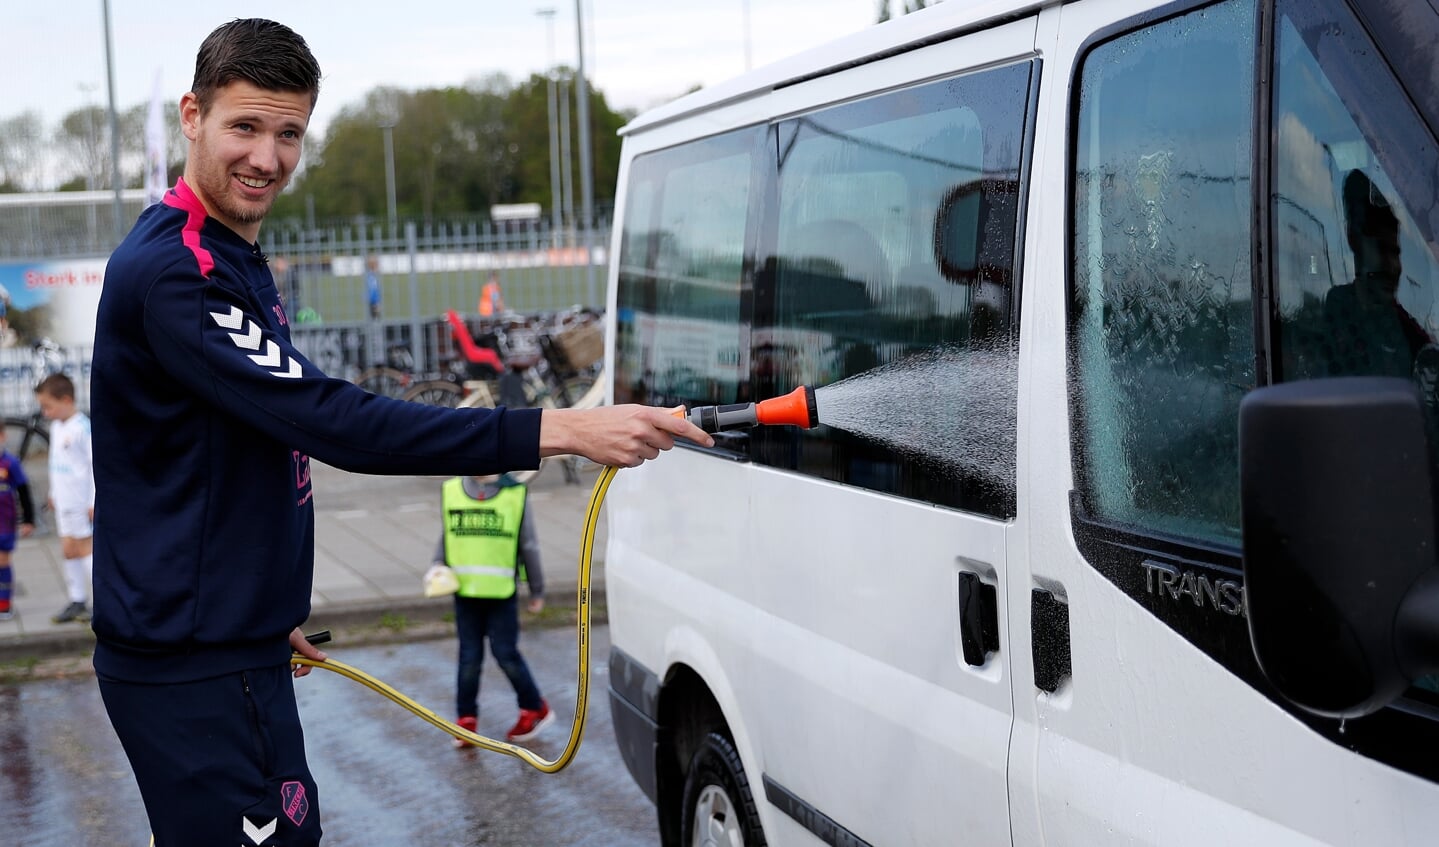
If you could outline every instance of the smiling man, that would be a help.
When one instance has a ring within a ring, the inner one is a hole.
[[[299,162],[303,138],[319,87],[320,69],[303,38],[279,23],[252,19],[223,24],[200,47],[192,89],[179,103],[189,149],[184,175],[162,201],[147,209],[109,261],[97,317],[90,393],[95,474],[94,663],[106,709],[131,763],[158,847],[182,845],[315,845],[321,837],[319,795],[309,770],[291,676],[311,670],[290,665],[291,650],[323,660],[298,629],[310,614],[314,529],[309,456],[348,470],[375,474],[476,475],[533,467],[545,456],[576,452],[602,464],[634,466],[673,446],[676,435],[712,445],[704,432],[662,409],[633,405],[584,410],[444,409],[379,397],[321,372],[291,345],[288,320],[258,238],[263,219]]]

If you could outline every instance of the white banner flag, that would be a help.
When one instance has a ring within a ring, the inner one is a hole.
[[[159,202],[169,187],[167,179],[167,135],[161,71],[157,69],[146,124],[146,164],[144,184],[147,206]]]

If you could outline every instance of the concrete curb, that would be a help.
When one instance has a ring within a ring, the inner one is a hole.
[[[419,598],[356,602],[315,608],[303,628],[308,633],[329,629],[335,632],[337,646],[385,643],[453,636],[452,606],[448,598]],[[89,626],[77,624],[73,630],[44,632],[0,639],[0,664],[23,664],[52,658],[90,656],[93,652],[96,637]],[[546,609],[539,617],[525,616],[524,625],[546,627],[573,626],[577,597],[572,589],[546,593]],[[607,621],[604,589],[591,588],[592,624]]]

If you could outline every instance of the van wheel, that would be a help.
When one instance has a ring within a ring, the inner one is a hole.
[[[729,739],[720,733],[710,732],[698,747],[691,761],[684,789],[682,833],[686,847],[764,847],[766,841],[740,757]]]

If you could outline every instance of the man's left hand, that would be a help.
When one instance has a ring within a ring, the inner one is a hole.
[[[320,650],[309,642],[301,629],[297,627],[290,635],[289,641],[293,651],[307,658],[322,662],[328,658],[327,654]],[[299,678],[309,674],[313,668],[308,665],[297,665],[292,665],[292,671],[295,678]]]

